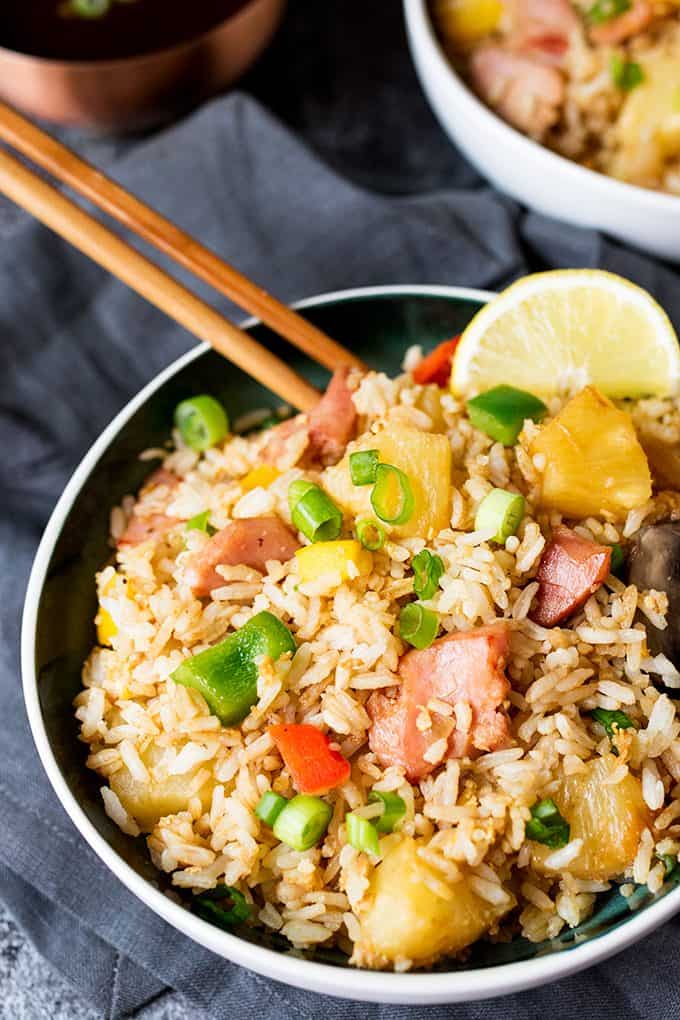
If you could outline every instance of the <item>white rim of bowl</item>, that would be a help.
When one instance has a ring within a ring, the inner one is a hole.
[[[485,105],[463,81],[448,60],[437,38],[427,7],[427,0],[404,0],[404,12],[411,53],[423,85],[420,64],[429,64],[439,83],[456,95],[456,99],[470,119],[479,126],[479,130],[496,131],[504,143],[515,148],[525,147],[530,149],[534,163],[542,164],[542,171],[571,175],[575,184],[598,189],[603,196],[614,196],[629,202],[633,201],[665,212],[677,214],[680,197],[631,184],[592,170],[547,148],[516,129]]]
[[[88,818],[65,781],[50,747],[40,706],[35,661],[38,606],[52,553],[68,514],[99,459],[122,428],[151,395],[178,372],[209,349],[207,344],[198,344],[164,369],[121,409],[84,456],[69,481],[48,522],[35,557],[25,597],[21,639],[21,655],[24,697],[33,738],[51,785],[79,833],[122,884],[165,921],[206,948],[236,964],[283,983],[343,998],[390,1003],[454,1003],[509,994],[565,977],[607,959],[670,919],[680,908],[680,886],[609,932],[545,956],[466,971],[397,973],[357,969],[314,962],[253,944],[210,925],[154,888],[117,854]],[[293,307],[301,309],[351,300],[394,295],[428,296],[486,302],[496,295],[489,291],[434,285],[388,285],[334,291],[296,302]],[[249,328],[259,320],[249,319],[243,324]]]

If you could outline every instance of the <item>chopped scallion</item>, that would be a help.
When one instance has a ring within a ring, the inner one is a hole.
[[[107,14],[111,6],[111,0],[70,0],[65,9],[68,13],[85,19],[97,19]]]
[[[362,486],[374,483],[376,478],[376,472],[379,462],[379,450],[371,449],[373,450],[358,451],[349,455],[349,462],[350,476],[353,484],[357,486]]]
[[[368,820],[353,813],[349,813],[344,817],[347,829],[347,836],[349,844],[357,850],[378,856],[380,852],[378,833],[376,827]]]
[[[357,522],[356,527],[357,537],[362,546],[370,551],[378,551],[384,546],[386,539],[386,534],[384,529],[377,521],[369,519],[365,519]]]
[[[512,535],[516,533],[524,515],[525,501],[522,495],[494,487],[484,498],[479,505],[475,519],[475,531],[492,531],[491,540],[502,545]]]
[[[394,793],[373,790],[369,795],[369,803],[382,803],[384,807],[382,815],[372,821],[377,831],[381,833],[392,833],[406,815],[406,804],[402,797]]]
[[[379,464],[376,469],[375,483],[370,498],[371,504],[376,515],[380,520],[390,524],[400,525],[409,521],[415,508],[415,502],[410,481],[407,475],[397,467],[389,464]]]
[[[201,531],[211,535],[215,534],[216,529],[209,524],[210,511],[208,510],[196,515],[187,521],[185,527],[185,531],[196,530]]]
[[[610,74],[613,82],[621,91],[630,92],[638,86],[644,81],[644,72],[640,64],[632,61],[627,61],[619,54],[613,54],[610,61]]]
[[[236,888],[224,885],[220,885],[199,895],[194,900],[194,912],[203,919],[225,930],[229,930],[236,925],[248,919],[251,913],[251,907],[241,892]]]
[[[482,393],[467,402],[468,415],[473,425],[495,440],[506,446],[513,446],[521,431],[525,419],[540,420],[547,412],[547,407],[543,402],[532,394],[507,385],[501,385]]]
[[[271,790],[268,790],[261,798],[255,809],[256,816],[262,820],[268,827],[273,827],[277,817],[285,807],[288,802],[287,799]]]
[[[338,537],[342,528],[342,513],[324,491],[316,484],[303,480],[299,480],[292,483],[288,491],[288,499],[294,526],[312,542],[333,541]]]
[[[174,420],[182,438],[189,448],[199,451],[203,451],[215,445],[225,438],[229,430],[229,420],[223,407],[213,396],[201,395],[182,401],[175,410]]]
[[[316,796],[300,794],[289,800],[274,822],[273,831],[277,839],[299,852],[307,850],[314,846],[325,833],[332,816],[332,808],[326,801]]]
[[[525,833],[527,838],[545,845],[553,849],[557,849],[568,844],[570,836],[570,826],[560,813],[554,801],[550,797],[535,803],[531,809],[531,819],[526,823]]]
[[[592,24],[602,24],[614,19],[629,10],[631,6],[631,0],[597,0],[586,13],[587,20]]]
[[[444,564],[441,558],[424,548],[413,558],[412,565],[414,573],[414,590],[419,599],[424,600],[432,599],[437,590],[440,579],[445,571]]]
[[[429,647],[436,638],[439,627],[439,618],[436,613],[426,608],[416,601],[405,606],[401,611],[399,619],[399,631],[402,639],[416,648],[421,650]]]
[[[591,717],[603,727],[612,744],[613,754],[618,755],[618,751],[613,742],[618,730],[633,728],[635,725],[628,715],[619,710],[609,710],[602,708],[595,708],[590,713]]]
[[[624,566],[626,561],[625,554],[620,544],[617,543],[612,546],[611,551],[610,571],[612,575],[618,576],[618,575]]]

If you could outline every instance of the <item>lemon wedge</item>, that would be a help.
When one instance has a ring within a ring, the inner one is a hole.
[[[643,289],[616,275],[600,270],[560,270],[529,275],[517,281],[479,311],[463,333],[453,361],[451,380],[452,392],[468,396],[504,383],[541,395],[578,390],[591,383],[610,397],[668,396],[677,393],[680,387],[680,347],[670,320],[658,303]]]

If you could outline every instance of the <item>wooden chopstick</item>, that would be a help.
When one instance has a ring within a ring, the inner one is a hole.
[[[198,298],[189,290],[109,230],[69,199],[8,153],[0,149],[0,191],[190,331],[208,343],[287,402],[304,411],[310,410],[319,400],[319,392],[270,351]]]
[[[188,234],[5,104],[0,103],[0,138],[121,223],[265,323],[317,362],[332,370],[342,365],[349,365],[365,370],[365,366],[359,358],[294,311],[261,288]]]

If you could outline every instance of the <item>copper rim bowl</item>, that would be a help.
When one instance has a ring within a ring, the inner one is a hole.
[[[0,47],[0,98],[31,116],[65,124],[112,130],[140,129],[170,119],[223,89],[244,73],[271,40],[283,14],[286,0],[249,0],[209,31],[168,48],[116,60],[68,61],[46,59]]]

